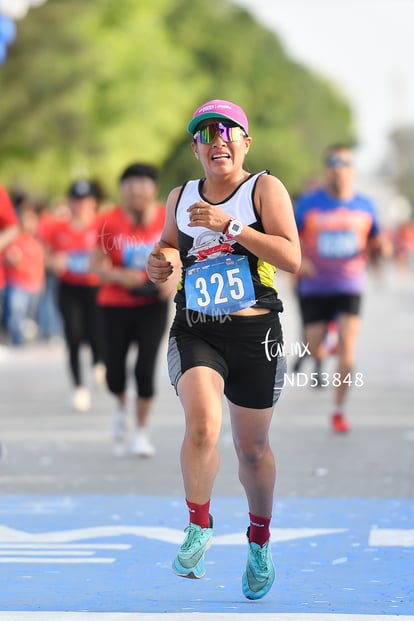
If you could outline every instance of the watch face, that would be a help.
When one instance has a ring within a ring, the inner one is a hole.
[[[228,228],[228,232],[234,236],[236,236],[242,231],[243,227],[242,223],[237,220],[233,220],[230,224]]]

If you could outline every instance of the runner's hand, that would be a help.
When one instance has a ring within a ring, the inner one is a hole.
[[[164,283],[173,272],[173,267],[170,261],[168,261],[163,253],[162,253],[160,244],[157,242],[148,258],[147,265],[147,272],[150,280],[156,284]]]

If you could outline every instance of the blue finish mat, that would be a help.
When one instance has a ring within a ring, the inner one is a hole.
[[[215,525],[213,544],[206,556],[206,576],[199,581],[176,577],[171,570],[171,563],[184,536],[183,530],[187,523],[187,511],[183,499],[121,495],[117,496],[2,496],[0,503],[0,611],[73,611],[169,613],[317,613],[373,615],[414,615],[414,501],[393,499],[279,499],[275,502],[272,523],[272,547],[276,570],[276,583],[266,598],[255,602],[247,601],[241,593],[241,579],[247,556],[246,535],[248,512],[244,498],[213,497],[211,507]]]

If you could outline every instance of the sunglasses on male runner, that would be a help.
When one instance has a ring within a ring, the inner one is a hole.
[[[347,168],[352,166],[353,164],[352,160],[335,155],[332,155],[327,157],[325,161],[326,167],[335,169],[338,168],[346,167]]]
[[[213,142],[218,132],[221,138],[226,142],[237,142],[242,136],[246,137],[246,134],[242,128],[229,122],[215,122],[202,127],[195,132],[194,136],[194,140],[198,140],[202,144],[209,144]]]

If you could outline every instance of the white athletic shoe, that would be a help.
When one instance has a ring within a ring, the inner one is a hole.
[[[155,455],[155,449],[153,445],[150,440],[148,433],[146,429],[139,428],[135,432],[131,444],[131,453],[136,456],[141,457],[151,457]]]
[[[72,404],[74,409],[79,412],[85,412],[89,410],[91,406],[91,402],[89,390],[83,386],[78,386],[75,390],[73,394],[72,400]]]

